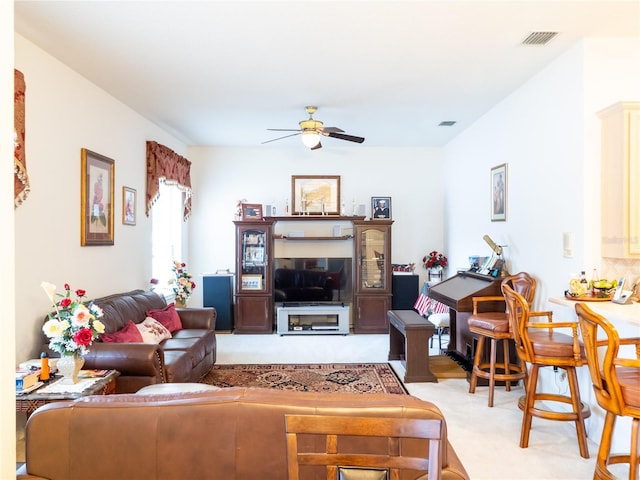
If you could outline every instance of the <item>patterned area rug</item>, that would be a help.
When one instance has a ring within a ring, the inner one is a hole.
[[[297,391],[323,392],[376,393],[407,394],[406,390],[389,364],[383,363],[355,364],[332,364],[263,364],[241,365],[214,365],[210,372],[200,382],[220,387],[258,387]]]

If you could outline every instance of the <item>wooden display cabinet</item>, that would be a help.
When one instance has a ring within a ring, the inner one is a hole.
[[[272,220],[262,220],[258,221],[235,221],[236,231],[236,293],[235,316],[235,333],[270,334],[273,330],[273,291],[271,266],[273,254]]]
[[[387,311],[391,309],[392,299],[391,232],[392,220],[371,220],[369,221],[354,221],[354,248],[355,270],[354,301],[355,306],[353,314],[354,333],[388,333],[389,329]]]

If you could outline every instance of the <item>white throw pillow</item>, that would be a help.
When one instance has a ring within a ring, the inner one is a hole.
[[[172,336],[168,329],[159,322],[151,317],[147,317],[144,321],[136,325],[137,329],[139,330],[142,338],[142,342],[147,343],[158,344],[166,339],[172,338]]]

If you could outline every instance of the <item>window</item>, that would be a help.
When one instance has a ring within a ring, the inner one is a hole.
[[[177,186],[160,182],[160,194],[151,212],[152,222],[152,277],[159,281],[157,289],[161,290],[167,296],[173,297],[173,292],[168,284],[173,278],[172,266],[174,261],[182,261],[182,230],[184,205],[183,200],[183,193]]]

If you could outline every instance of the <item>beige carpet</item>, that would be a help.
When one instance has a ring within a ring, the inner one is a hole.
[[[429,361],[430,368],[432,372],[438,379],[457,378],[466,378],[467,374],[465,370],[461,366],[448,356],[442,355],[430,356]]]
[[[200,382],[220,387],[229,387],[234,386],[271,388],[296,391],[329,392],[408,394],[393,369],[388,363],[332,363],[330,364],[272,364],[224,365],[216,364]]]

